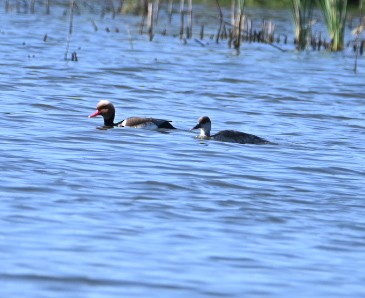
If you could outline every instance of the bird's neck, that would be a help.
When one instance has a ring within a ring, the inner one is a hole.
[[[113,127],[115,125],[114,122],[115,114],[113,113],[110,117],[106,118],[104,116],[104,126]]]
[[[203,138],[209,138],[210,136],[210,132],[208,131],[203,130],[205,129],[200,129],[200,137]]]

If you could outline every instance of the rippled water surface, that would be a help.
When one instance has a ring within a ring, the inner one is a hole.
[[[0,197],[0,260],[1,297],[251,297],[365,297],[365,254],[364,164],[365,68],[364,57],[360,58],[358,75],[353,72],[354,55],[348,50],[339,54],[320,52],[296,53],[288,44],[286,53],[262,44],[245,44],[239,56],[223,42],[218,45],[207,37],[202,44],[189,39],[186,44],[176,36],[156,34],[152,42],[137,33],[140,17],[126,16],[101,18],[96,14],[83,13],[75,17],[69,55],[76,51],[79,62],[64,61],[68,21],[61,8],[50,15],[2,13],[0,22],[1,174]],[[100,99],[112,100],[117,109],[117,121],[129,116],[153,116],[173,120],[177,130],[166,132],[120,128],[101,130],[102,118],[87,119]],[[214,130],[234,129],[255,134],[272,141],[275,145],[247,145],[197,140],[191,129],[201,115],[211,116]],[[288,12],[271,12],[287,35],[291,33],[292,27]],[[214,22],[206,28],[214,34],[217,27]],[[92,18],[99,28],[95,33],[91,22]]]

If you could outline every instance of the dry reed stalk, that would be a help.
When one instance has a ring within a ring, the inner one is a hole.
[[[185,14],[184,8],[185,2],[184,0],[180,0],[180,39],[183,39],[184,37],[184,12]]]
[[[70,0],[69,15],[70,13],[69,20],[69,27],[67,39],[67,42],[65,54],[65,60],[67,60],[67,59],[69,48],[70,43],[73,30],[73,19],[75,3],[75,0]]]
[[[140,5],[139,10],[142,10],[142,18],[140,25],[139,34],[143,34],[144,25],[147,13],[146,4],[148,7],[148,0],[141,0],[140,3],[141,7]],[[144,8],[142,9],[142,4]],[[142,3],[143,1],[143,5]]]
[[[169,18],[168,17],[169,21],[169,23],[170,25],[172,21],[173,9],[173,0],[169,0],[168,8],[168,12]]]
[[[46,0],[46,14],[49,15],[50,13],[50,4],[51,0]]]
[[[223,13],[221,7],[219,3],[219,0],[216,0],[217,7],[219,15],[219,24],[218,31],[216,35],[216,43],[219,43],[219,39],[221,34],[222,27],[224,19],[223,18]]]
[[[234,44],[234,48],[239,52],[241,45],[241,37],[242,31],[241,27],[242,25],[242,21],[244,17],[243,13],[242,12],[238,14],[237,13],[236,26],[237,30],[236,33],[236,37],[233,44]]]
[[[223,40],[227,39],[228,36],[226,26],[223,22],[223,26],[221,34],[221,39],[225,39]]]
[[[78,60],[77,53],[75,52],[73,52],[71,57],[71,61],[73,61],[77,62]]]
[[[324,45],[322,38],[322,32],[319,32],[314,35],[311,35],[311,41],[310,43],[312,47],[313,51],[320,51],[321,47]]]
[[[152,41],[153,39],[153,23],[154,9],[153,5],[154,6],[152,2],[150,2],[148,3],[147,16],[147,26],[148,30],[149,41]]]
[[[204,24],[201,25],[200,35],[200,39],[203,40],[204,38]]]
[[[193,7],[192,0],[188,0],[188,18],[187,23],[188,21],[187,30],[187,38],[191,38],[192,36],[193,17]]]
[[[91,22],[95,32],[98,31],[98,28],[95,21],[94,20],[93,18],[91,21]]]
[[[252,19],[247,19],[247,25],[248,39],[250,41],[252,40],[253,32],[253,24]]]
[[[236,8],[234,12],[234,20],[235,18],[234,24],[234,28],[232,34],[233,34],[232,39],[234,49],[236,49],[238,54],[239,54],[239,50],[241,46],[242,32],[242,26],[244,19],[243,8],[244,4],[244,0],[238,0],[237,3]]]
[[[159,0],[155,0],[154,6],[153,8],[154,14],[153,16],[155,25],[157,26],[159,18],[159,4],[160,4]]]
[[[359,46],[359,38],[361,33],[364,29],[365,25],[365,23],[363,20],[363,5],[362,0],[359,0],[360,21],[360,25],[355,29],[357,31],[353,32],[356,34],[355,42],[356,48],[355,60],[354,65],[354,72],[357,73],[358,57],[361,52],[361,56],[362,55],[364,43],[364,42],[365,41],[361,42],[361,46]]]
[[[263,22],[262,29],[263,34],[262,38],[262,42],[268,43],[272,43],[274,40],[274,33],[275,25],[271,22],[273,21],[268,21],[264,20]]]

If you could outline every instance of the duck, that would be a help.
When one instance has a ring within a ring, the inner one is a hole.
[[[200,134],[197,138],[206,139],[211,139],[219,141],[226,142],[245,144],[269,144],[270,142],[260,137],[250,134],[238,131],[232,130],[222,130],[215,134],[211,135],[210,130],[211,132],[211,119],[207,116],[203,116],[198,119],[198,123],[190,130],[200,129]]]
[[[96,107],[96,111],[87,117],[92,118],[101,115],[104,120],[104,127],[131,127],[136,128],[159,129],[177,129],[169,122],[173,121],[168,120],[152,118],[138,117],[130,117],[126,119],[116,123],[114,123],[115,113],[115,107],[110,101],[106,100],[100,100]]]

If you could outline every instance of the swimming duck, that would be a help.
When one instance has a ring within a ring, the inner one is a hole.
[[[211,128],[211,121],[209,117],[203,116],[198,119],[198,124],[192,128],[192,130],[196,129],[200,129],[200,135],[197,137],[204,139],[212,139],[220,141],[227,142],[246,144],[266,144],[270,143],[270,142],[260,137],[250,134],[232,130],[224,130],[212,135],[210,134]]]
[[[113,104],[107,100],[100,100],[97,105],[96,111],[89,116],[90,119],[99,115],[103,116],[104,120],[104,126],[107,127],[115,127],[113,126],[124,127],[144,128],[155,129],[161,128],[168,129],[175,129],[175,127],[169,123],[172,122],[167,120],[161,119],[150,118],[136,117],[130,117],[126,119],[116,123],[114,123],[115,113],[115,108]]]

